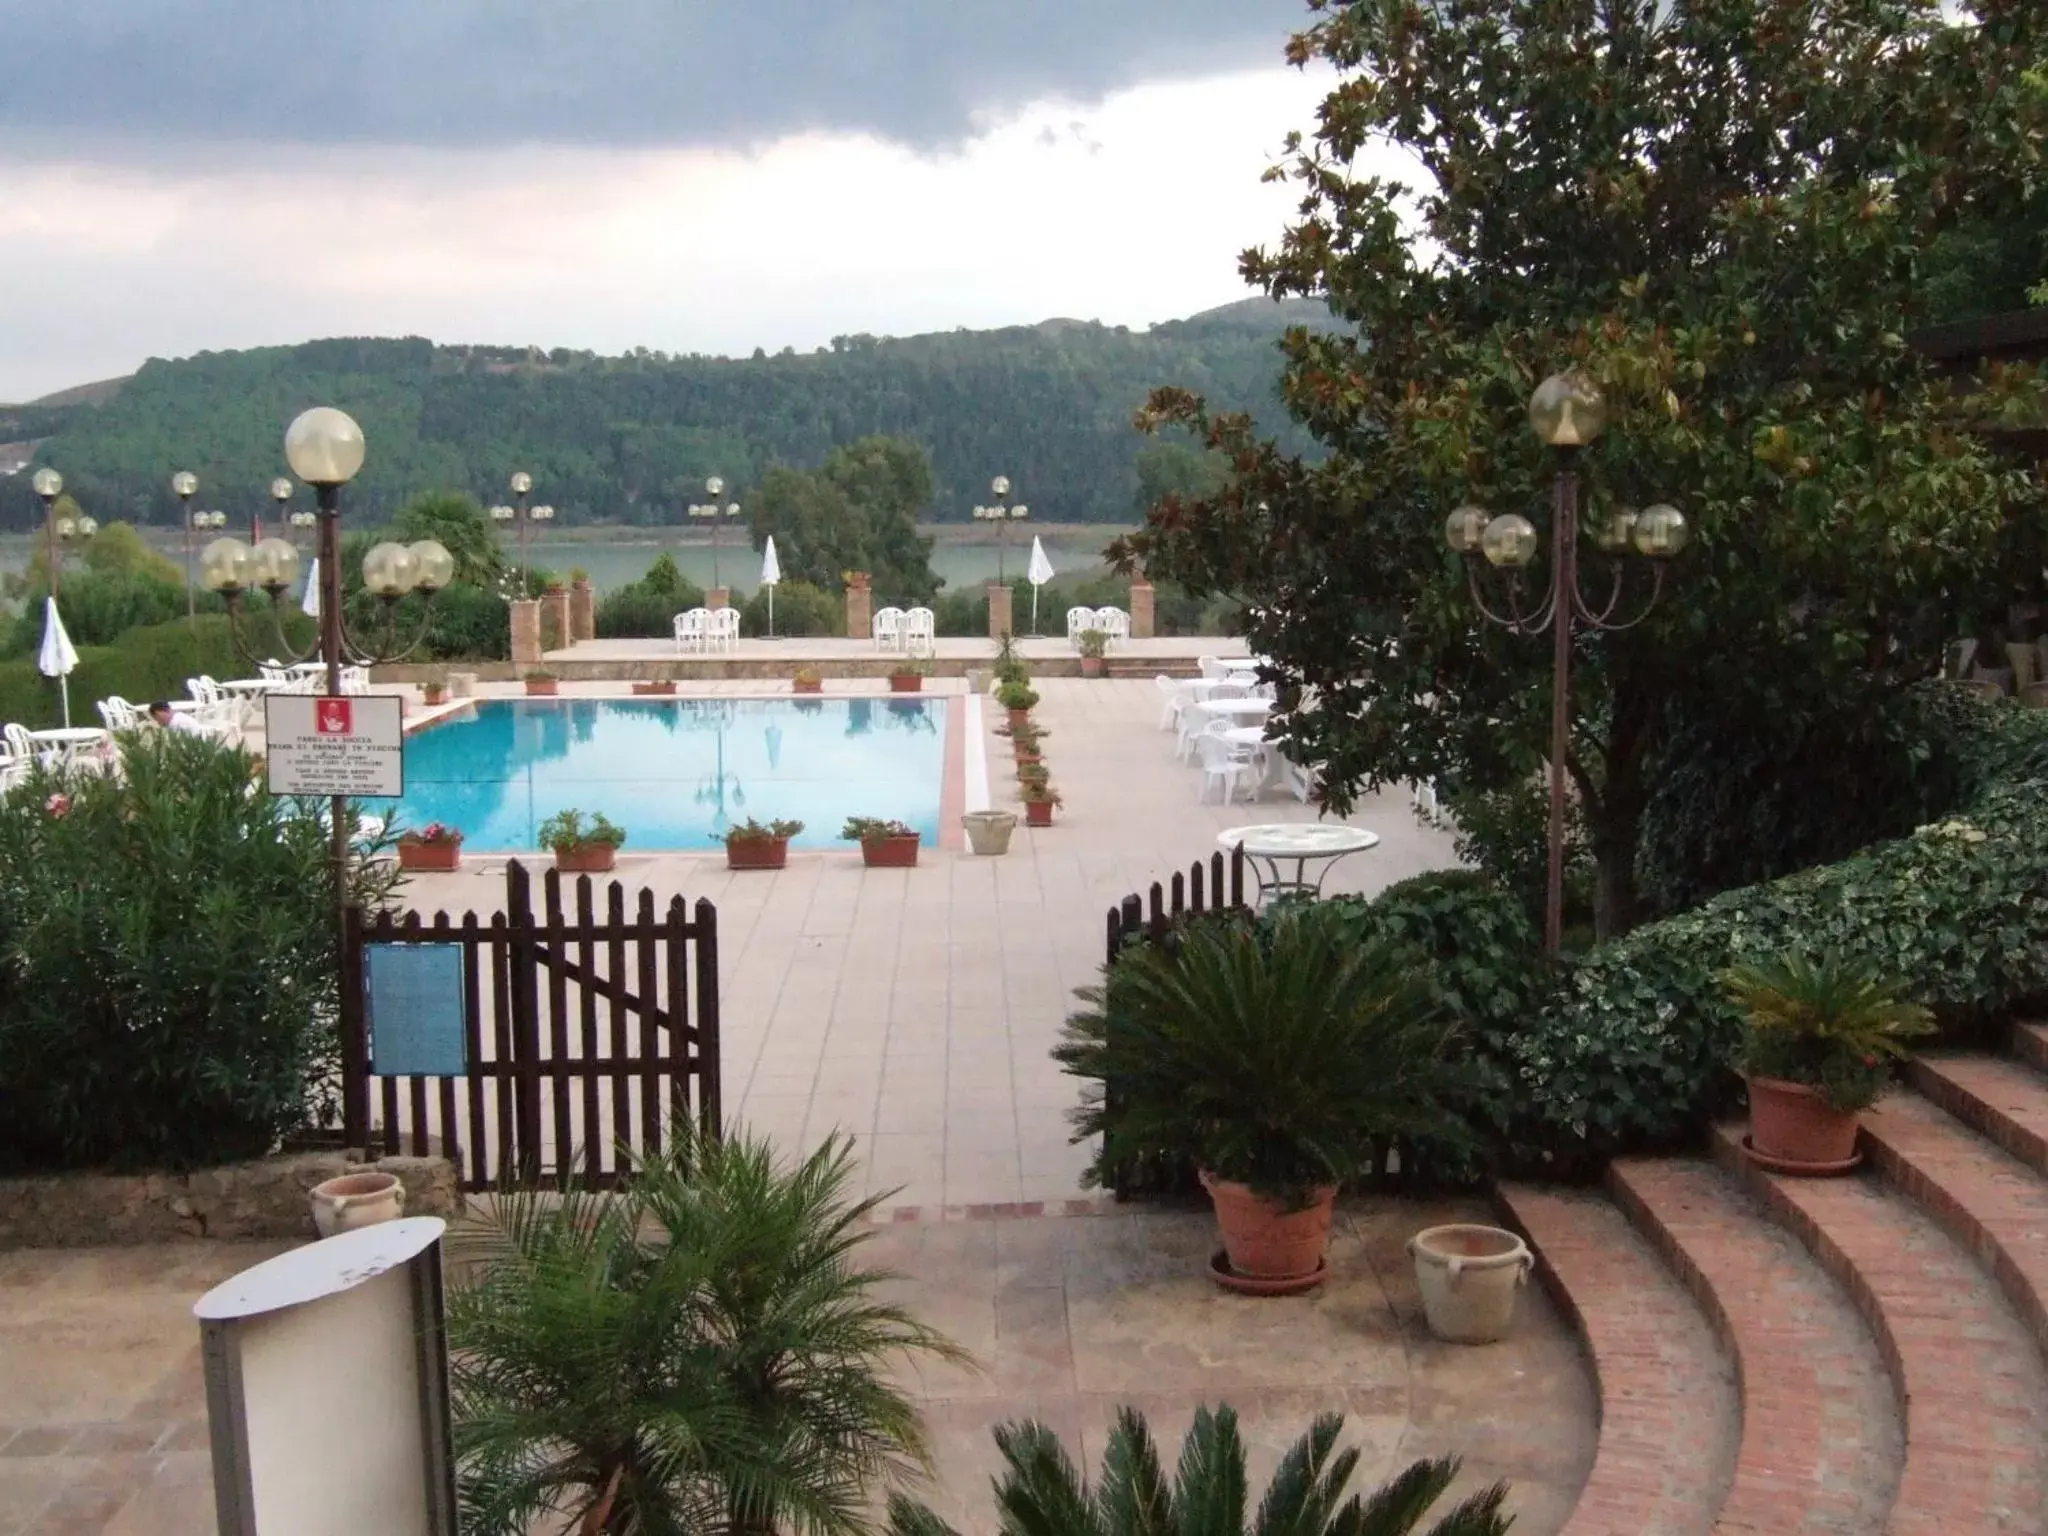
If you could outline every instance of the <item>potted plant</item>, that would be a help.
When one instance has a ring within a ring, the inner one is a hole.
[[[463,835],[461,831],[438,821],[430,823],[418,832],[407,832],[401,835],[397,845],[399,866],[401,870],[423,872],[440,872],[453,871],[459,867]]]
[[[751,818],[732,827],[724,835],[728,866],[731,870],[778,870],[786,867],[789,840],[803,830],[805,824],[799,820],[776,819],[765,824]]]
[[[1104,660],[1109,638],[1107,632],[1091,628],[1080,632],[1075,640],[1081,657],[1081,670],[1083,678],[1100,678],[1104,671]]]
[[[1053,809],[1062,802],[1059,794],[1046,779],[1035,778],[1023,785],[1022,796],[1026,811],[1027,825],[1038,828],[1050,827],[1053,823]]]
[[[985,810],[963,814],[962,821],[972,854],[984,856],[998,856],[1006,853],[1017,821],[1015,814],[1005,811]]]
[[[580,811],[566,808],[541,824],[538,835],[541,845],[553,852],[556,869],[564,872],[583,873],[607,872],[614,868],[617,849],[625,841],[626,833],[600,812],[592,813],[586,826]]]
[[[866,867],[916,867],[921,837],[917,830],[898,820],[856,816],[848,819],[842,829],[841,838],[859,842]]]
[[[1858,1117],[1888,1086],[1893,1064],[1906,1054],[1907,1042],[1935,1029],[1929,1010],[1898,998],[1894,989],[1867,969],[1831,954],[1814,963],[1795,953],[1770,963],[1732,969],[1722,978],[1728,997],[1747,1016],[1742,1063],[1749,1090],[1751,1129],[1744,1147],[1753,1159],[1776,1172],[1813,1175],[1843,1173],[1857,1164]]]
[[[676,682],[672,680],[637,680],[632,683],[632,693],[636,696],[673,696],[676,692]]]
[[[1019,725],[1028,723],[1029,712],[1039,701],[1039,695],[1024,680],[1005,681],[996,691],[998,703],[1008,711],[1010,724],[1013,730]]]
[[[422,686],[422,699],[425,706],[434,707],[442,705],[446,699],[446,683],[439,679],[426,682]]]
[[[1086,1008],[1070,1017],[1054,1054],[1068,1073],[1094,1081],[1075,1117],[1076,1140],[1099,1138],[1087,1181],[1107,1186],[1122,1168],[1155,1158],[1194,1166],[1215,1203],[1224,1245],[1209,1265],[1213,1279],[1230,1288],[1271,1295],[1306,1290],[1324,1279],[1326,1241],[1336,1187],[1372,1168],[1376,1142],[1412,1136],[1454,1146],[1470,1141],[1458,1109],[1472,1088],[1472,1067],[1456,1046],[1456,1026],[1440,1011],[1431,983],[1406,947],[1377,939],[1362,941],[1356,923],[1336,904],[1283,903],[1259,915],[1233,909],[1189,922],[1167,943],[1133,945],[1118,954],[1099,985],[1080,992]]]
[[[796,670],[792,680],[792,691],[796,694],[820,694],[822,690],[822,677],[817,668],[810,666],[806,666]]]
[[[1040,762],[1042,757],[1040,749],[1043,739],[1050,734],[1027,719],[1022,725],[1008,730],[1012,740],[1014,761],[1020,767]]]
[[[544,669],[534,669],[526,672],[523,677],[525,692],[528,696],[557,696],[559,689],[559,680],[557,675]]]
[[[891,691],[897,693],[916,693],[922,691],[922,681],[930,672],[929,664],[913,660],[893,663],[888,676]]]

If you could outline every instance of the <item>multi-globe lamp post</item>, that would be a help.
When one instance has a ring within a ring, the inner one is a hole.
[[[726,487],[722,477],[712,476],[707,479],[704,486],[706,502],[688,504],[685,515],[693,519],[710,519],[711,545],[713,560],[713,587],[722,587],[719,565],[720,531],[725,520],[738,517],[742,508],[736,500],[728,503],[723,500]]]
[[[1562,946],[1563,876],[1570,719],[1570,666],[1574,634],[1581,628],[1611,634],[1629,629],[1646,619],[1661,595],[1667,561],[1684,549],[1689,531],[1683,515],[1662,502],[1639,511],[1619,507],[1600,524],[1594,539],[1608,567],[1606,602],[1596,609],[1584,599],[1578,556],[1579,486],[1576,454],[1603,435],[1607,405],[1597,386],[1582,373],[1566,372],[1544,379],[1531,398],[1527,414],[1537,437],[1556,452],[1551,519],[1551,559],[1543,590],[1531,591],[1521,575],[1534,559],[1540,538],[1532,522],[1516,513],[1495,516],[1474,505],[1461,506],[1446,519],[1449,546],[1463,557],[1473,602],[1487,619],[1523,636],[1550,631],[1553,640],[1545,947],[1555,957]],[[1618,619],[1631,552],[1649,561],[1652,589],[1635,613]],[[1506,574],[1504,600],[1490,604],[1481,583],[1481,561]]]
[[[1007,476],[999,475],[991,483],[993,502],[987,505],[977,505],[971,510],[975,520],[995,523],[998,527],[999,564],[998,585],[1006,584],[1007,530],[1010,522],[1028,518],[1029,508],[1024,504],[1010,505],[1011,482]]]
[[[491,519],[501,524],[517,522],[520,556],[520,598],[527,597],[528,570],[529,526],[534,521],[546,522],[554,518],[554,508],[550,505],[537,505],[529,508],[527,499],[532,489],[532,476],[524,471],[517,471],[510,476],[508,486],[514,498],[513,503],[494,505],[490,510]]]
[[[45,467],[36,471],[31,480],[32,489],[43,501],[51,597],[60,596],[63,554],[65,546],[74,540],[88,540],[98,532],[98,524],[89,516],[58,515],[55,502],[63,490],[62,475],[54,469]]]
[[[183,547],[188,604],[188,623],[196,623],[196,591],[193,580],[193,538],[194,528],[191,501],[198,488],[198,479],[192,472],[180,470],[170,477],[170,489],[179,498],[183,531]]]

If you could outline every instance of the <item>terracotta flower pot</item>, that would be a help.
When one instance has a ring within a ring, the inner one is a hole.
[[[1013,731],[1029,722],[1030,712],[1026,710],[1013,709],[1008,711],[1009,725]]]
[[[557,849],[554,854],[555,868],[563,873],[596,873],[613,871],[617,849],[609,844],[585,844],[571,849]]]
[[[783,838],[750,838],[727,841],[726,846],[728,868],[732,870],[779,870],[786,867],[789,839]]]
[[[1043,828],[1052,826],[1054,806],[1052,801],[1026,801],[1025,805],[1027,826]]]
[[[797,694],[822,694],[822,680],[806,680],[798,679],[792,681],[792,691]]]
[[[897,693],[918,693],[922,691],[922,675],[914,673],[899,674],[891,673],[889,679],[891,691]]]
[[[1042,755],[1037,750],[1028,748],[1017,748],[1014,753],[1014,761],[1019,768],[1042,763]]]
[[[423,688],[422,702],[427,707],[437,707],[446,702],[445,688],[439,685]]]
[[[673,696],[676,692],[676,683],[672,680],[667,681],[637,681],[632,684],[632,693],[636,696]]]
[[[1099,678],[1103,676],[1105,663],[1104,658],[1083,656],[1081,660],[1081,675],[1085,678]]]
[[[541,696],[550,697],[557,696],[559,691],[559,680],[554,679],[542,680],[527,679],[524,684],[526,695],[531,696]]]
[[[1334,1185],[1317,1188],[1312,1203],[1301,1211],[1283,1212],[1277,1205],[1254,1194],[1248,1186],[1214,1177],[1205,1171],[1200,1175],[1213,1200],[1230,1269],[1235,1275],[1253,1279],[1280,1281],[1300,1279],[1316,1274],[1324,1263],[1336,1192]]]
[[[398,845],[398,865],[402,870],[425,872],[444,872],[456,870],[460,863],[460,843],[452,840],[429,842],[413,840],[401,840]]]
[[[396,1219],[403,1214],[406,1191],[397,1177],[385,1172],[363,1172],[336,1177],[314,1187],[309,1195],[315,1227],[322,1239],[369,1225]]]
[[[916,867],[921,838],[917,833],[906,836],[895,836],[863,840],[861,845],[865,866],[873,868]]]
[[[1748,1080],[1752,1151],[1780,1171],[1826,1173],[1843,1172],[1857,1161],[1858,1114],[1831,1108],[1815,1088],[1783,1080],[1756,1078]]]

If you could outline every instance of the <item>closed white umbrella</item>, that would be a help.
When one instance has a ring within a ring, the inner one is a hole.
[[[1054,578],[1055,572],[1038,536],[1034,535],[1032,549],[1026,575],[1032,586],[1032,635],[1038,635],[1038,605],[1039,589]]]
[[[44,676],[60,679],[63,725],[68,729],[71,725],[68,695],[68,673],[76,668],[79,658],[62,622],[55,598],[50,596],[46,601],[46,626],[38,658],[38,668]]]
[[[773,624],[775,587],[782,579],[773,537],[771,534],[765,539],[763,563],[760,582],[768,590],[768,637],[772,638],[774,634]]]
[[[306,584],[302,598],[301,607],[303,612],[310,617],[318,618],[320,614],[320,570],[319,557],[316,555],[309,564]]]

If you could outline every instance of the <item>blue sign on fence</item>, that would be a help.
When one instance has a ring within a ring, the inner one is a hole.
[[[372,1073],[383,1076],[461,1076],[466,1074],[465,988],[465,946],[453,943],[369,943],[363,949],[364,981]]]

